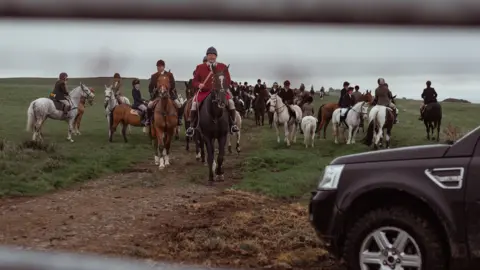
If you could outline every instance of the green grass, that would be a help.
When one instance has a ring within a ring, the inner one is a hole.
[[[103,85],[108,83],[108,79],[97,78],[80,80],[89,86],[95,88],[97,96],[96,103],[93,107],[87,107],[81,126],[82,136],[74,137],[75,143],[66,142],[67,126],[65,122],[48,119],[43,129],[48,145],[43,149],[33,149],[35,145],[24,143],[31,139],[31,133],[25,131],[26,123],[26,111],[30,102],[36,98],[46,96],[52,90],[55,79],[23,78],[21,79],[0,79],[0,138],[3,146],[0,152],[0,196],[9,195],[34,195],[69,186],[69,185],[91,179],[103,174],[121,171],[135,162],[143,161],[153,154],[147,137],[143,136],[140,128],[132,128],[132,135],[128,144],[124,144],[120,136],[115,136],[113,145],[108,143],[107,126],[103,108]],[[70,79],[70,86],[78,85],[80,79]],[[130,89],[126,87],[127,95]],[[115,135],[119,135],[119,129]]]
[[[46,145],[29,144],[31,133],[25,131],[27,108],[31,100],[48,95],[56,79],[28,78],[19,79],[0,79],[0,196],[25,195],[35,195],[62,188],[110,173],[119,172],[137,162],[142,162],[153,156],[148,138],[144,136],[139,128],[134,128],[128,144],[124,144],[118,129],[112,145],[107,142],[107,126],[103,108],[103,85],[110,81],[105,78],[71,79],[70,86],[77,85],[81,81],[96,89],[96,105],[87,107],[82,123],[82,136],[74,137],[75,143],[66,142],[66,122],[47,120],[44,130]],[[287,198],[300,198],[314,187],[323,169],[334,157],[369,150],[360,144],[352,145],[334,145],[330,131],[327,141],[316,139],[315,149],[304,149],[303,136],[299,135],[297,143],[288,149],[284,143],[277,144],[274,130],[263,128],[254,128],[254,134],[256,151],[243,153],[246,157],[243,168],[244,178],[235,188],[257,192],[276,197]],[[417,120],[419,101],[399,100],[398,105],[401,113],[399,117],[401,123],[394,128],[392,139],[393,147],[431,143],[426,141],[423,123]],[[480,106],[471,104],[443,103],[444,126],[450,122],[464,131],[477,127],[475,116]],[[130,80],[126,80],[124,92],[130,98]],[[322,101],[316,100],[316,109],[321,103],[336,100],[335,96]],[[176,142],[174,148],[183,147],[183,143]],[[146,80],[141,91],[146,95]],[[183,89],[183,82],[178,82],[178,88]]]
[[[277,145],[275,131],[265,128],[259,136],[261,148],[250,154],[245,163],[245,179],[235,188],[262,193],[272,196],[283,198],[300,198],[313,189],[318,182],[318,178],[322,175],[323,169],[333,158],[348,154],[369,151],[366,146],[358,142],[354,145],[347,145],[342,143],[338,145],[334,144],[330,125],[327,134],[327,140],[320,140],[316,137],[315,148],[304,149],[303,136],[297,137],[297,143],[288,148],[283,141],[283,128],[280,132],[282,143]],[[398,100],[397,104],[400,111],[399,118],[400,122],[392,131],[392,147],[418,145],[434,143],[426,140],[425,128],[423,122],[417,120],[419,112],[420,101],[404,100]],[[465,132],[478,126],[478,122],[474,116],[480,109],[480,104],[442,103],[444,115],[442,129],[450,123]],[[337,101],[338,97],[328,97],[322,101],[317,98],[315,106],[316,110],[323,103]],[[362,138],[364,134],[360,131],[358,138]],[[441,135],[441,143],[443,139]]]

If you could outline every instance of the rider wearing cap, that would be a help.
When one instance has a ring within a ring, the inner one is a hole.
[[[393,97],[391,92],[388,87],[388,85],[383,78],[378,78],[377,82],[379,86],[376,88],[375,93],[374,100],[373,104],[378,105],[380,105],[388,107],[392,109],[394,116],[394,122],[396,125],[397,121],[397,109],[395,104],[393,101]]]
[[[438,96],[434,88],[432,87],[431,86],[431,81],[427,81],[426,84],[427,88],[424,89],[422,94],[421,96],[424,102],[423,103],[420,108],[420,116],[419,120],[423,121],[423,116],[425,108],[428,104],[435,103],[437,103],[437,96]]]
[[[67,116],[70,110],[71,106],[70,102],[68,99],[69,94],[67,90],[68,73],[64,72],[63,72],[59,74],[59,79],[56,81],[53,92],[50,95],[51,98],[63,104],[63,112],[65,117]]]
[[[123,102],[122,96],[123,96],[122,92],[121,91],[122,83],[122,79],[119,73],[115,73],[113,77],[113,79],[111,83],[111,86],[116,99],[117,99],[118,104],[122,104]]]
[[[140,89],[140,80],[136,78],[132,81],[132,91],[133,103],[132,108],[135,109],[139,110],[141,113],[140,117],[143,124],[145,125],[149,125],[149,121],[150,119],[148,115],[148,112],[146,104],[148,101],[142,98],[141,92]]]
[[[253,95],[254,93],[254,99],[252,103],[253,104],[255,104],[256,100],[256,99],[262,90],[263,88],[263,86],[261,82],[261,79],[258,79],[257,82],[256,86],[255,84]]]
[[[174,101],[174,104],[178,107],[176,108],[180,108],[182,104],[178,101],[176,89],[176,85],[174,77],[172,73],[168,71],[165,71],[165,62],[162,60],[158,60],[156,64],[157,68],[157,72],[151,75],[151,76],[148,88],[151,98],[151,100],[154,100],[157,96],[157,92],[156,90],[158,77],[161,75],[165,74],[169,76],[169,80],[170,84],[169,89],[170,98]],[[178,120],[178,125],[182,125],[180,114],[179,113]]]
[[[341,99],[338,104],[341,109],[340,119],[340,123],[345,123],[345,119],[347,114],[351,107],[353,107],[355,104],[355,99],[353,95],[352,96],[354,87],[349,85],[346,90],[346,92]]]
[[[274,82],[272,88],[270,90],[270,94],[278,94],[279,91],[278,84],[277,82]]]
[[[343,83],[343,87],[340,93],[340,96],[338,102],[338,106],[341,107],[342,99],[343,101],[344,97],[347,93],[348,88],[350,84],[350,83],[346,81]]]
[[[185,134],[190,137],[194,135],[194,130],[197,125],[198,116],[197,107],[212,90],[213,85],[212,82],[213,77],[211,76],[212,70],[223,71],[226,79],[226,85],[230,85],[231,79],[228,67],[222,63],[216,62],[217,56],[217,50],[213,47],[211,47],[206,50],[207,63],[197,65],[193,82],[193,86],[200,88],[192,103],[191,112],[191,124]],[[238,132],[239,130],[234,121],[236,114],[235,106],[233,101],[229,95],[227,95],[229,116],[228,116],[231,133]]]

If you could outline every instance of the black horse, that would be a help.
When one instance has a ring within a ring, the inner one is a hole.
[[[263,126],[264,124],[264,118],[266,110],[266,98],[268,97],[268,93],[265,87],[261,86],[260,91],[256,97],[253,103],[255,103],[253,105],[255,116],[256,125],[259,126]]]
[[[437,135],[436,140],[438,143],[439,139],[439,135],[441,126],[442,114],[442,108],[440,104],[441,103],[436,102],[435,103],[431,103],[426,105],[424,109],[423,115],[423,119],[425,127],[426,127],[427,139],[430,140],[435,140],[434,131],[436,127],[437,130]],[[431,132],[431,137],[430,135]]]
[[[223,182],[224,178],[223,164],[225,153],[225,147],[229,130],[229,121],[228,106],[226,97],[228,88],[224,74],[224,71],[214,71],[213,80],[213,88],[210,94],[205,99],[200,106],[199,115],[199,130],[207,151],[207,161],[209,169],[209,184],[212,185],[214,180]],[[214,146],[215,138],[218,142],[218,152],[216,168],[213,167],[214,159]],[[215,180],[214,177],[214,169],[215,171]]]

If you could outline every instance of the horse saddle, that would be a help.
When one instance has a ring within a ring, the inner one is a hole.
[[[340,123],[346,126],[347,126],[346,122],[345,121],[349,111],[351,110],[350,106],[349,108],[341,108],[340,111]]]
[[[136,115],[140,116],[142,113],[140,110],[132,108],[130,111],[130,114]]]
[[[55,95],[51,95],[49,96],[50,98],[53,102],[56,109],[56,110],[63,111],[64,111],[64,109],[65,105],[61,102],[59,100],[55,99]]]

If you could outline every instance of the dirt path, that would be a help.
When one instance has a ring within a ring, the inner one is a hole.
[[[207,173],[206,167],[196,162],[192,152],[186,153],[183,149],[183,143],[176,142],[171,162],[172,166],[159,173],[152,164],[142,164],[125,173],[108,176],[74,188],[31,199],[12,199],[3,201],[0,205],[0,243],[44,250],[64,250],[124,256],[144,259],[184,261],[212,266],[225,265],[240,267],[303,268],[331,269],[332,263],[306,221],[305,207],[297,205],[285,205],[265,197],[224,189],[241,178],[242,158],[235,155],[227,155],[225,167],[225,184],[213,187],[204,186]],[[255,132],[243,132],[243,142],[254,140]],[[244,142],[243,151],[248,152],[249,148]]]

